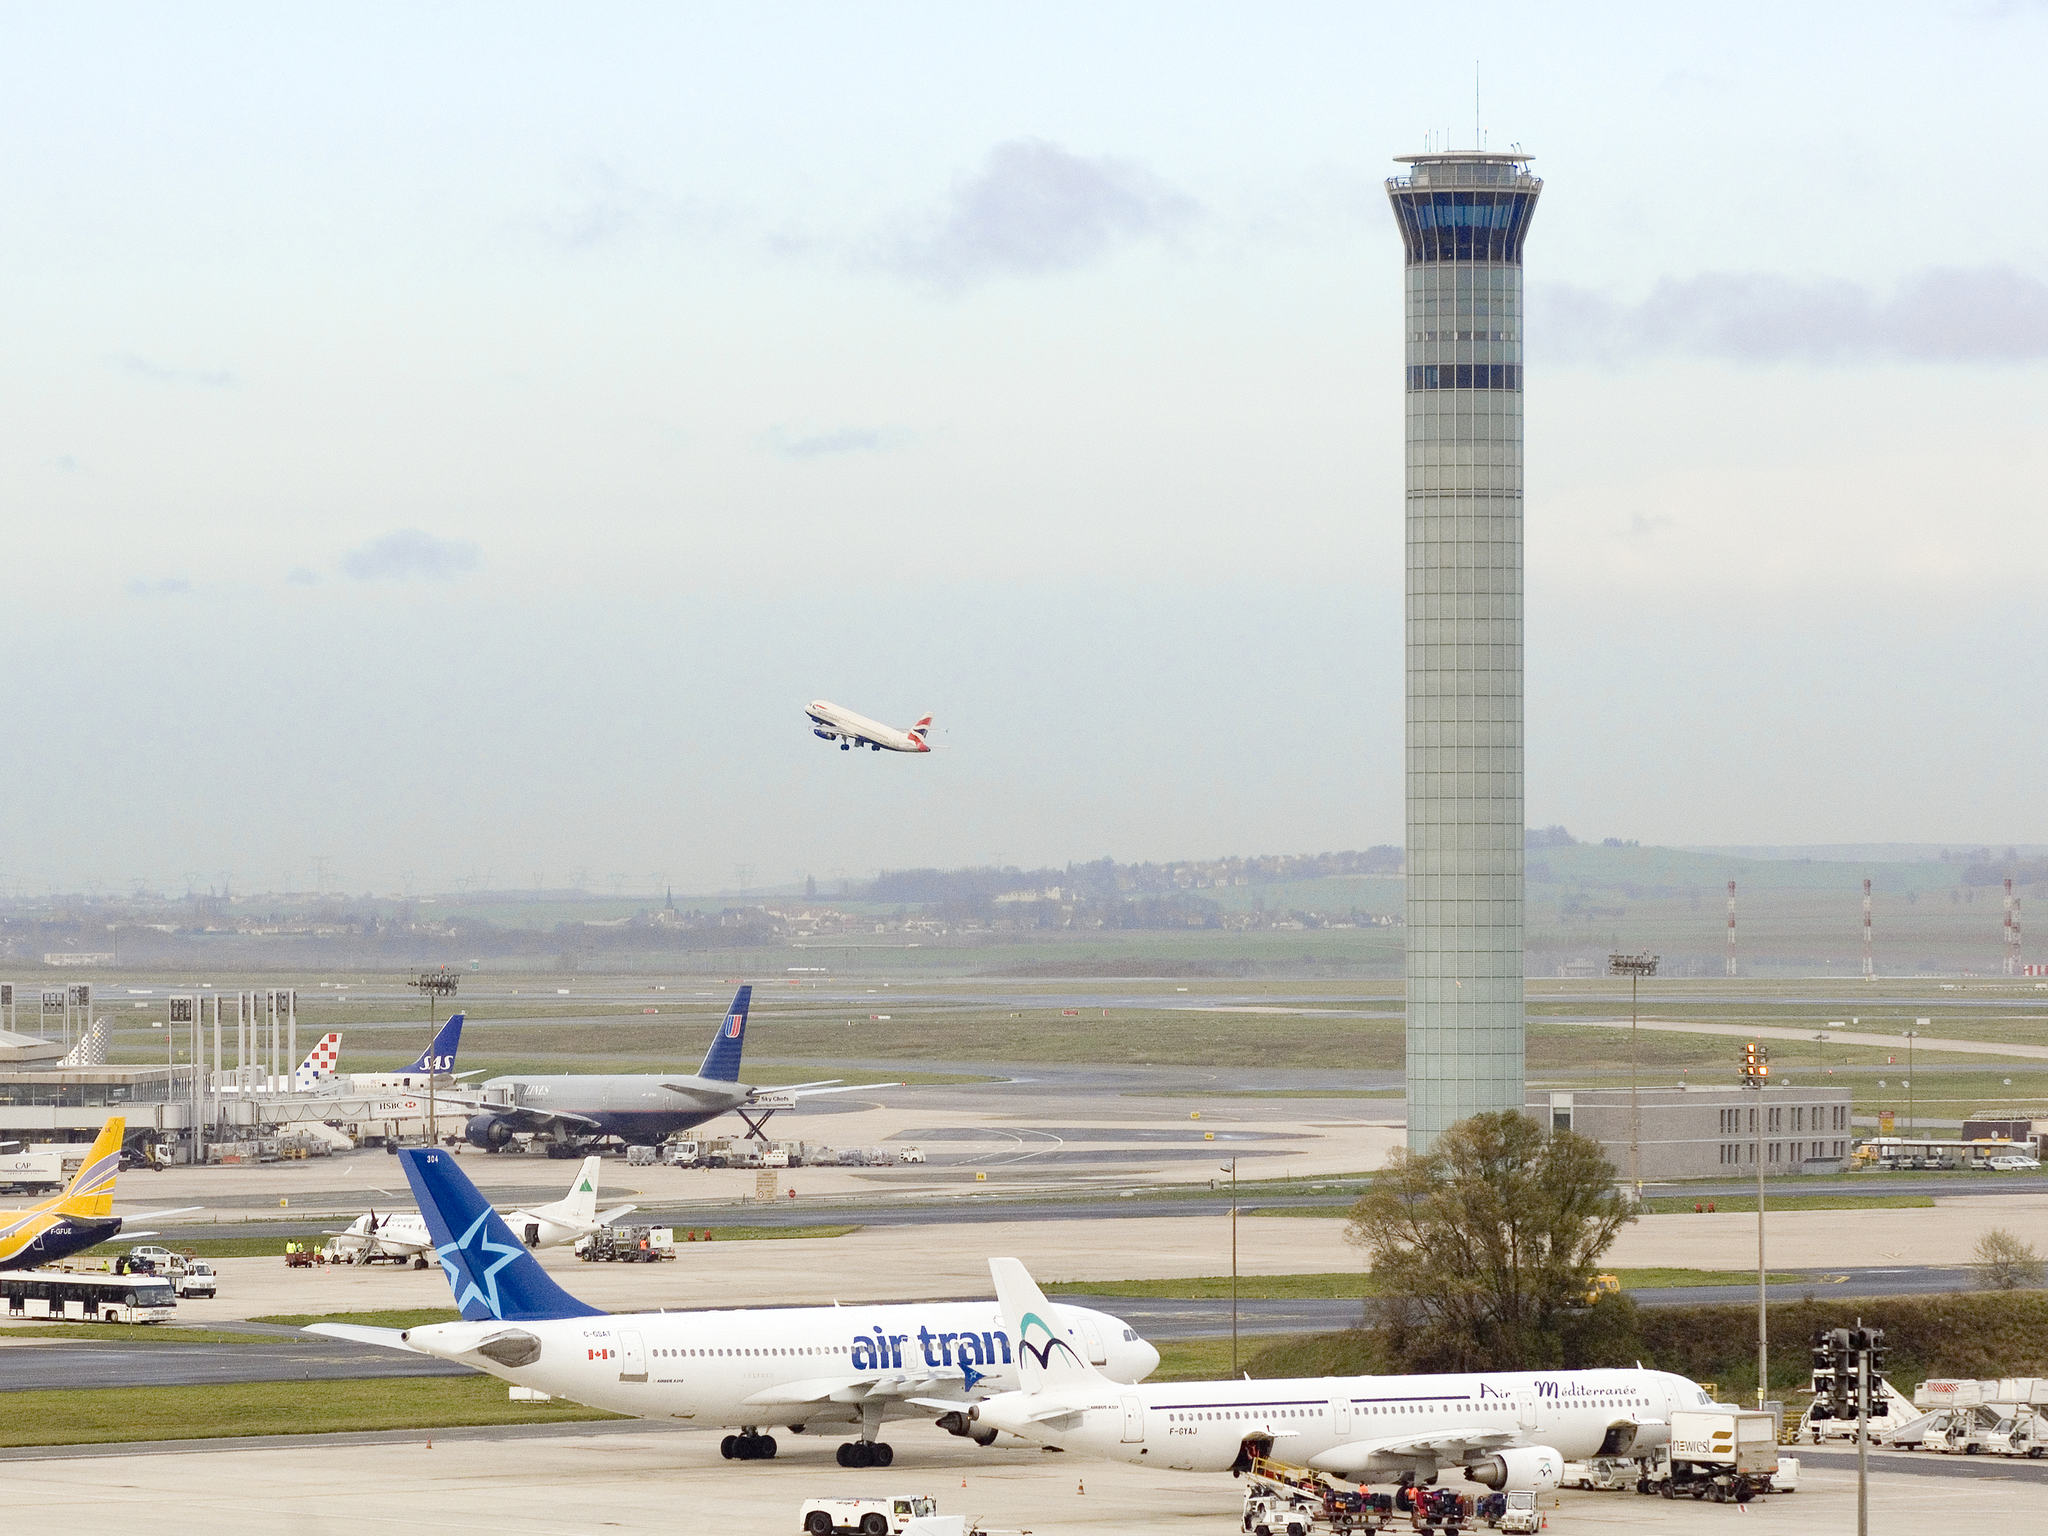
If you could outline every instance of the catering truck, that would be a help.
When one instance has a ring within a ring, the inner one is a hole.
[[[1778,1465],[1773,1416],[1765,1412],[1718,1406],[1672,1411],[1668,1444],[1656,1447],[1646,1462],[1637,1490],[1670,1498],[1689,1493],[1692,1498],[1746,1503],[1769,1487]]]

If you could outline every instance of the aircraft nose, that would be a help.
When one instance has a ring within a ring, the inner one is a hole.
[[[1136,1343],[1137,1362],[1140,1367],[1135,1379],[1142,1380],[1148,1378],[1161,1364],[1161,1353],[1148,1341],[1141,1338]]]

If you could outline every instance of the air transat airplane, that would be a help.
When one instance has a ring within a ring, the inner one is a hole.
[[[815,700],[806,709],[815,735],[829,742],[836,740],[843,751],[862,744],[873,750],[909,753],[929,753],[932,749],[927,740],[933,717],[927,714],[905,731],[890,727],[824,700]]]
[[[535,1134],[572,1148],[612,1136],[631,1144],[656,1145],[674,1132],[693,1127],[730,1111],[738,1113],[757,1138],[771,1114],[809,1096],[896,1085],[866,1084],[835,1086],[836,1079],[761,1090],[738,1082],[752,987],[740,986],[696,1074],[596,1074],[495,1077],[481,1084],[482,1102],[474,1106],[464,1134],[469,1141],[490,1151],[501,1151],[516,1134]]]
[[[77,1174],[61,1193],[26,1210],[0,1211],[0,1270],[30,1268],[62,1259],[121,1234],[124,1219],[111,1213],[125,1130],[125,1116],[109,1118],[88,1150]],[[174,1214],[189,1207],[141,1214],[127,1219]],[[143,1231],[132,1236],[154,1235]]]
[[[1063,1450],[1184,1471],[1244,1472],[1254,1456],[1268,1456],[1352,1479],[1428,1483],[1449,1468],[1493,1489],[1543,1490],[1557,1487],[1565,1459],[1636,1455],[1667,1441],[1671,1411],[1712,1401],[1697,1384],[1674,1374],[1640,1369],[1192,1382],[1127,1387],[1111,1381],[1090,1365],[1067,1323],[1054,1313],[1020,1261],[1001,1258],[989,1261],[1005,1326],[1018,1343],[1020,1389],[989,1398],[968,1410],[968,1430],[998,1430]]]
[[[317,1324],[306,1331],[452,1360],[519,1384],[619,1413],[733,1429],[720,1448],[730,1460],[774,1457],[778,1443],[763,1427],[785,1425],[793,1434],[845,1428],[855,1435],[837,1450],[842,1467],[889,1466],[894,1449],[878,1437],[889,1419],[922,1418],[987,1445],[997,1433],[966,1421],[978,1397],[1018,1383],[1014,1336],[990,1302],[606,1314],[569,1296],[545,1271],[443,1150],[411,1149],[399,1153],[463,1320],[398,1330],[343,1324]],[[1137,1381],[1157,1366],[1159,1355],[1120,1320],[1102,1312],[1040,1303],[1037,1309],[1106,1382]]]

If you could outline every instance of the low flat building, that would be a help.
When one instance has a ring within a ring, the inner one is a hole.
[[[1637,1098],[1639,1172],[1632,1175],[1646,1182],[1731,1176],[1754,1177],[1757,1165],[1760,1111],[1762,1156],[1766,1175],[1838,1172],[1853,1150],[1850,1089],[1802,1086],[1753,1090],[1736,1087],[1640,1088]],[[1529,1091],[1525,1111],[1548,1129],[1570,1129],[1599,1143],[1623,1180],[1631,1180],[1631,1107],[1628,1087]]]

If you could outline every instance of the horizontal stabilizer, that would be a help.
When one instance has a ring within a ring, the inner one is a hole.
[[[403,1330],[390,1328],[332,1323],[309,1325],[300,1331],[341,1340],[408,1352],[423,1353],[406,1342]]]

